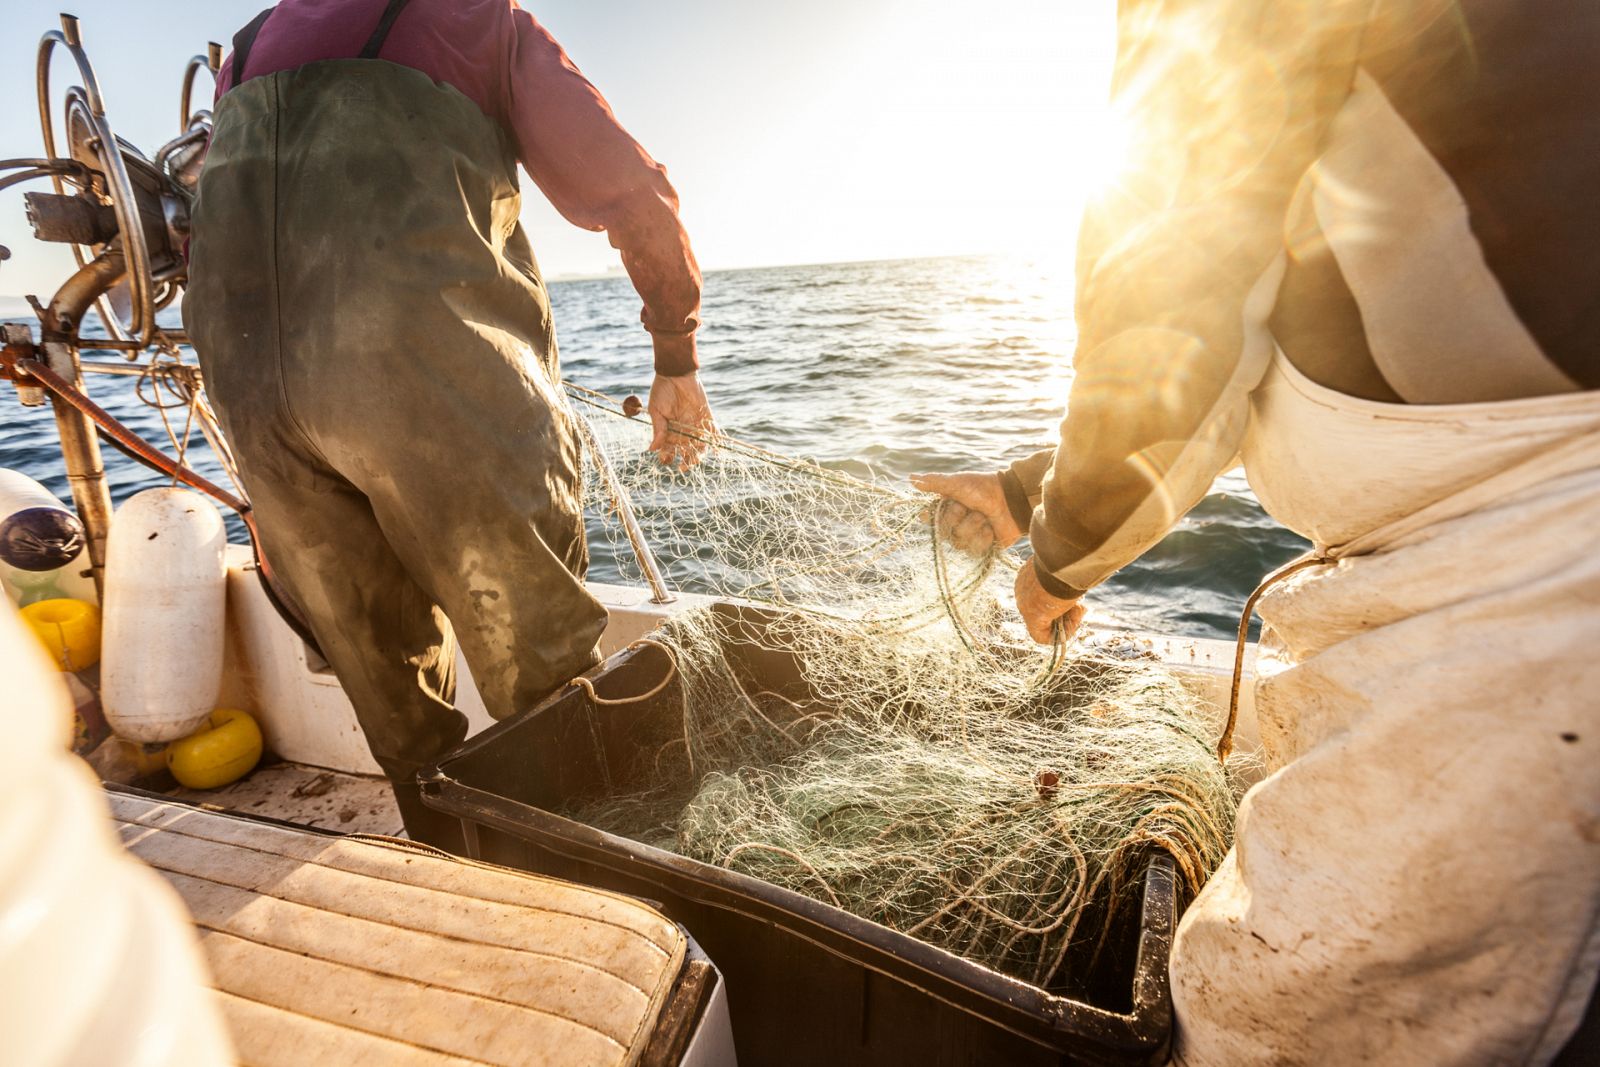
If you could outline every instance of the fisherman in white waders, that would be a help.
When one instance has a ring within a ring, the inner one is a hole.
[[[943,509],[959,542],[1032,540],[1034,559],[1017,577],[1018,608],[1036,640],[1082,619],[1082,595],[1157,542],[1239,456],[1264,508],[1314,543],[1313,560],[1266,591],[1255,697],[1269,775],[1244,798],[1233,852],[1185,915],[1171,956],[1179,1061],[1186,1064],[1525,1064],[1596,1054],[1589,1020],[1576,1040],[1600,963],[1600,391],[1600,6],[1589,0],[1236,0],[1190,3],[1123,2],[1115,94],[1137,126],[1131,166],[1086,216],[1079,246],[1075,372],[1059,446],[996,474],[916,477],[915,484],[965,505]]]
[[[594,664],[607,613],[587,591],[578,436],[563,398],[549,300],[519,220],[518,160],[569,221],[609,234],[644,301],[643,322],[654,338],[653,447],[664,462],[694,462],[698,440],[668,430],[668,420],[692,430],[712,425],[706,397],[695,375],[700,278],[666,174],[617,123],[603,99],[534,19],[505,0],[285,0],[241,30],[219,76],[215,129],[199,189],[184,317],[222,421],[235,450],[276,577],[304,617],[352,701],[373,755],[391,779],[410,835],[459,851],[460,827],[421,806],[415,772],[463,739],[466,719],[453,707],[455,643],[458,636],[489,711],[499,718],[526,707]]]

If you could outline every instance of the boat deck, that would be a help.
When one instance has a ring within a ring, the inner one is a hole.
[[[402,822],[389,782],[384,778],[336,771],[289,762],[265,763],[236,782],[215,789],[195,790],[179,787],[168,791],[169,796],[195,804],[281,820],[321,830],[398,837],[404,837]]]

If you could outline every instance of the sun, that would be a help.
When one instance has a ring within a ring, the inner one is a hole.
[[[1102,193],[1123,173],[1129,161],[1132,132],[1129,117],[1113,104],[1109,104],[1085,115],[1082,128],[1075,131],[1072,139],[1074,163],[1072,173],[1078,200],[1085,202]]]

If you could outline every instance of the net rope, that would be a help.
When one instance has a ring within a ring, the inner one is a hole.
[[[707,604],[682,611],[650,636],[668,655],[682,699],[681,719],[658,739],[645,760],[566,813],[590,825],[789,888],[1042,987],[1066,983],[1094,961],[1154,852],[1169,855],[1189,892],[1197,891],[1230,847],[1236,791],[1213,750],[1221,719],[1152,658],[1124,658],[1079,643],[1042,650],[1028,642],[1009,598],[1017,559],[1006,551],[971,557],[937,537],[938,500],[716,434],[702,464],[686,472],[664,467],[646,452],[651,428],[610,399],[568,384],[568,395],[593,428],[590,445],[614,476],[586,478],[590,553],[630,580],[642,578],[610,494],[624,491],[662,570],[675,588],[747,605],[742,611]]]

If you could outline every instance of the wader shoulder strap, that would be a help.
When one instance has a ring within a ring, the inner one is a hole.
[[[232,72],[232,85],[237,86],[247,79],[245,74],[251,49],[258,33],[275,9],[270,7],[260,13],[249,23],[235,34],[232,40],[234,61]]]
[[[362,59],[376,59],[394,23],[410,0],[389,0],[387,7],[370,37],[358,57]]]
[[[234,35],[232,42],[234,59],[231,83],[236,86],[246,80],[246,70],[251,49],[258,34],[275,8],[269,8],[261,12],[244,27]],[[376,59],[394,23],[407,5],[410,0],[390,0],[375,29],[357,57],[364,59]]]

